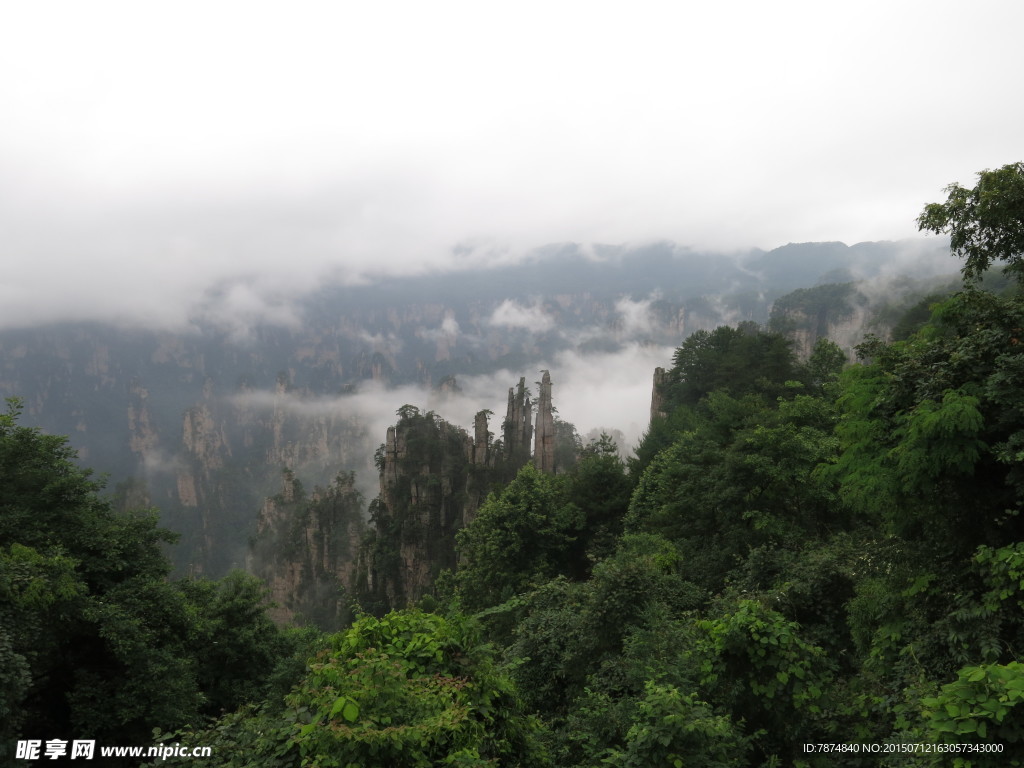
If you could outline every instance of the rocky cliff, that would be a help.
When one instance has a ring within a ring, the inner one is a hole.
[[[819,339],[826,338],[838,344],[851,360],[855,355],[855,348],[869,332],[887,341],[894,328],[911,308],[927,296],[934,297],[951,292],[959,287],[959,280],[946,278],[918,279],[904,277],[863,282],[829,283],[793,291],[778,298],[773,304],[768,325],[771,330],[784,334],[792,341],[794,350],[801,360],[807,360]]]
[[[544,370],[540,384],[537,420],[535,434],[534,465],[539,471],[550,474],[555,472],[555,446],[556,440],[555,427],[551,396],[552,383],[549,371]]]
[[[370,504],[371,528],[361,545],[356,590],[364,607],[380,612],[412,604],[425,594],[442,571],[457,567],[456,533],[470,521],[491,490],[512,478],[531,458],[541,471],[554,472],[558,466],[558,430],[576,432],[553,417],[551,376],[545,371],[541,382],[536,424],[531,424],[532,404],[524,376],[509,392],[507,410],[503,425],[503,440],[494,441],[488,425],[489,411],[476,413],[473,436],[431,412],[423,413],[409,404],[399,409],[399,422],[388,429],[385,442],[378,450],[376,459],[380,478],[380,496]],[[530,446],[531,434],[535,439],[535,454],[531,457]]]
[[[352,473],[339,475],[330,487],[316,489],[307,496],[301,483],[291,471],[284,471],[281,493],[266,499],[259,513],[256,535],[246,564],[248,570],[260,576],[268,584],[275,607],[271,611],[272,618],[283,623],[312,623],[327,631],[334,631],[346,625],[351,617],[351,586],[354,581],[358,546],[365,532],[362,496],[354,489]]]
[[[488,466],[472,464],[475,458],[486,454],[486,446],[478,446],[465,430],[448,423],[432,412],[422,413],[412,406],[403,406],[398,424],[387,429],[386,441],[377,455],[380,478],[380,494],[370,505],[370,530],[359,550],[359,575],[356,590],[362,604],[371,610],[382,611],[410,604],[419,598],[442,570],[456,566],[455,534],[472,514],[488,481]]]
[[[111,479],[111,486],[130,482],[132,492],[122,498],[158,506],[163,524],[182,534],[173,554],[179,571],[217,576],[243,563],[263,499],[277,493],[281,469],[286,466],[308,487],[329,485],[338,472],[356,472],[356,483],[367,497],[373,495],[371,458],[382,422],[396,405],[369,414],[388,394],[368,395],[381,389],[413,385],[432,390],[447,378],[533,369],[560,356],[615,352],[637,344],[676,346],[695,329],[741,320],[766,321],[771,299],[789,288],[813,283],[823,270],[841,264],[875,269],[889,257],[885,248],[791,246],[742,258],[712,258],[665,242],[636,248],[551,246],[523,264],[352,286],[329,284],[296,299],[274,321],[247,322],[197,311],[188,326],[173,330],[81,323],[0,329],[0,396],[23,397],[27,416],[47,432],[69,435],[83,462]],[[500,454],[509,468],[529,460],[536,436],[533,417],[538,407],[524,385],[513,392],[512,416],[500,430],[503,446],[488,446],[486,460],[473,456],[474,465],[493,464]],[[216,304],[215,292],[203,297],[204,306]],[[793,314],[796,327],[812,323]],[[558,448],[559,421],[552,418]]]
[[[530,458],[533,433],[532,404],[529,391],[526,386],[525,377],[521,377],[516,388],[509,388],[508,395],[507,413],[503,423],[503,438],[502,445],[503,455],[508,466],[517,468],[525,464]],[[506,481],[512,478],[506,476]]]
[[[668,374],[665,368],[657,367],[654,369],[650,414],[650,421],[660,418],[666,418],[668,415],[665,405],[665,393],[668,382]]]

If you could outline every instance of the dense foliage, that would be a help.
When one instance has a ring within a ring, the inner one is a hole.
[[[169,735],[165,739],[212,746],[221,766],[316,766],[340,768],[398,768],[516,766],[544,768],[549,762],[537,735],[540,727],[535,717],[527,715],[507,674],[497,667],[492,649],[481,641],[475,622],[459,615],[444,617],[410,609],[391,613],[380,619],[364,614],[348,630],[321,640],[322,649],[311,659],[303,677],[286,697],[228,715],[206,730],[193,730]],[[192,764],[199,766],[208,761],[197,759]]]
[[[1000,753],[962,753],[958,765],[1013,765],[1024,759],[1019,702],[1024,696],[1017,652],[1024,642],[1024,546],[1019,513],[1024,494],[1020,464],[1024,451],[1024,350],[1018,342],[1024,326],[1024,299],[969,289],[935,305],[930,322],[904,342],[870,340],[861,347],[862,361],[839,374],[833,348],[821,344],[808,364],[800,366],[781,340],[757,329],[720,329],[691,341],[677,353],[670,413],[658,438],[667,444],[638,473],[616,552],[600,558],[582,581],[563,567],[549,582],[530,557],[497,581],[510,589],[480,592],[495,576],[475,569],[477,538],[495,532],[495,521],[475,521],[465,536],[468,566],[457,575],[464,597],[483,612],[529,702],[545,719],[552,752],[558,765],[834,765],[836,755],[803,751],[806,743],[999,745]],[[945,753],[842,754],[844,765],[925,765],[954,763]],[[732,346],[745,337],[744,348],[768,352],[756,372],[730,378]],[[579,527],[589,505],[569,492],[531,527],[539,533],[567,517],[557,510],[573,505]],[[502,498],[504,521],[531,508]],[[491,608],[480,604],[480,594],[491,594]]]
[[[1024,293],[994,294],[975,283],[916,312],[898,341],[865,340],[853,365],[826,339],[801,363],[784,336],[750,324],[694,334],[678,349],[663,395],[666,416],[656,420],[627,468],[607,438],[594,443],[562,474],[543,474],[528,464],[485,501],[457,535],[457,552],[420,608],[358,617],[349,629],[330,636],[282,634],[265,620],[259,588],[240,574],[216,584],[169,582],[153,515],[117,516],[97,495],[98,485],[71,464],[66,442],[17,425],[16,408],[0,419],[0,659],[0,732],[8,745],[28,720],[58,735],[83,732],[137,742],[151,725],[177,730],[163,738],[213,746],[220,766],[474,766],[645,767],[1024,766],[1024,370]],[[1018,264],[1024,214],[1017,191],[1020,163],[983,177],[976,191],[951,188],[949,203],[927,208],[921,226],[951,228],[971,278],[997,260]],[[433,418],[407,410],[406,450],[419,461],[424,435],[445,436]],[[380,525],[412,525],[392,509],[375,509]]]
[[[14,740],[25,737],[26,730],[47,738],[90,738],[106,744],[143,744],[150,740],[153,726],[174,727],[262,698],[269,690],[276,665],[293,651],[291,638],[267,620],[264,612],[265,590],[254,577],[235,572],[220,582],[167,580],[171,568],[161,548],[173,535],[157,527],[155,511],[119,515],[100,495],[102,485],[73,463],[74,454],[65,440],[19,424],[20,404],[9,400],[7,413],[0,415],[0,687],[0,755],[14,756]]]
[[[969,281],[977,281],[997,261],[1006,263],[1006,270],[1020,280],[1024,274],[1024,174],[1024,162],[1015,162],[994,170],[980,171],[978,184],[970,190],[955,183],[946,188],[947,200],[943,203],[934,203],[927,205],[917,220],[920,229],[938,233],[949,233],[952,252],[965,260],[963,274]]]

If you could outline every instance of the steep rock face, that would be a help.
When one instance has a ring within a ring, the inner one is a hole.
[[[540,471],[546,473],[555,473],[555,444],[556,438],[551,396],[552,384],[549,371],[544,370],[540,386],[537,419],[535,434],[534,465]]]
[[[503,435],[502,448],[504,457],[508,464],[517,468],[527,462],[530,458],[533,433],[532,404],[525,381],[525,377],[521,377],[516,388],[509,388],[507,412],[503,425]]]
[[[808,360],[818,339],[827,338],[839,345],[852,360],[855,348],[868,332],[887,340],[903,316],[920,301],[950,293],[959,288],[959,283],[945,278],[919,279],[902,278],[889,281],[883,286],[866,283],[823,284],[812,288],[795,290],[777,299],[772,308],[769,324],[771,330],[785,334],[793,343],[794,350],[800,359]]]
[[[488,418],[491,412],[486,409],[477,413],[474,420],[474,436],[471,462],[476,467],[492,466],[491,437]]]
[[[330,283],[289,303],[285,314],[302,322],[280,324],[230,316],[217,306],[223,286],[200,298],[187,326],[176,330],[150,330],[98,323],[55,323],[44,326],[0,329],[0,396],[21,396],[28,416],[47,433],[68,434],[84,463],[111,478],[111,486],[132,480],[134,498],[145,498],[162,511],[162,523],[183,535],[172,553],[179,570],[219,575],[243,561],[263,498],[276,493],[281,467],[288,466],[309,486],[330,483],[339,470],[358,472],[362,480],[377,440],[347,397],[365,384],[434,386],[448,376],[530,369],[535,361],[555,359],[560,351],[612,352],[637,343],[676,345],[691,331],[741,319],[765,321],[770,298],[794,287],[812,285],[823,271],[844,265],[858,274],[874,274],[878,265],[891,263],[895,247],[788,246],[771,253],[753,253],[743,266],[730,259],[714,259],[667,242],[636,249],[559,244],[540,250],[530,262],[352,286]],[[512,431],[497,430],[504,446],[490,446],[487,462],[515,468],[530,459],[536,408],[524,387],[513,391]],[[794,316],[800,346],[813,346],[811,319]],[[830,320],[831,333],[844,327]]]
[[[129,385],[128,393],[127,422],[129,437],[129,447],[133,454],[140,456],[145,456],[158,450],[160,446],[159,436],[155,428],[154,419],[149,402],[149,392],[139,381],[133,380]]]
[[[287,468],[308,487],[363,465],[372,450],[366,429],[356,415],[333,409],[303,408],[303,397],[290,388],[286,376],[279,375],[273,394],[244,389],[228,396],[220,396],[213,386],[204,386],[202,401],[183,412],[178,453],[164,455],[164,461],[149,473],[149,487],[164,494],[153,499],[173,527],[183,531],[182,548],[191,557],[182,567],[189,572],[216,575],[232,567],[241,567],[247,555],[247,539],[256,532],[256,514],[266,497],[273,495],[282,468]],[[165,473],[173,472],[175,485],[172,490],[160,481]]]
[[[668,414],[665,407],[665,392],[668,382],[668,375],[666,369],[660,367],[656,367],[654,372],[650,416],[652,422],[658,418],[666,418]]]
[[[808,359],[818,338],[834,338],[834,329],[841,324],[848,326],[862,326],[865,318],[863,309],[867,302],[866,297],[857,292],[853,283],[823,285],[808,289],[798,290],[777,299],[773,307],[770,323],[772,330],[783,333],[792,341],[794,350],[801,360]]]
[[[364,534],[363,499],[354,486],[352,473],[339,475],[330,487],[316,489],[308,497],[292,472],[284,471],[282,493],[265,500],[259,514],[257,532],[247,563],[247,569],[263,578],[270,590],[275,607],[271,611],[272,618],[281,623],[312,622],[325,631],[337,630],[346,624],[350,617],[349,596],[356,572],[358,544]]]
[[[385,443],[377,450],[376,461],[380,476],[380,495],[370,505],[371,527],[361,547],[357,593],[364,608],[380,613],[412,604],[427,592],[441,571],[457,567],[456,533],[471,520],[492,489],[511,480],[522,467],[533,460],[542,471],[552,473],[571,466],[579,452],[578,438],[571,426],[554,418],[550,374],[545,370],[540,386],[536,431],[532,423],[532,401],[523,376],[509,392],[507,413],[502,426],[503,440],[493,441],[488,422],[490,411],[480,411],[475,415],[473,436],[431,413],[407,405],[399,410],[399,423],[388,428]],[[536,438],[537,459],[530,451],[532,437]]]
[[[464,526],[479,504],[481,495],[481,479],[486,486],[488,469],[486,464],[476,465],[472,460],[487,448],[476,444],[466,431],[448,423],[431,412],[423,414],[411,405],[401,408],[399,422],[388,429],[385,443],[377,455],[380,478],[380,495],[370,506],[372,530],[364,541],[360,554],[361,581],[357,590],[364,605],[379,611],[405,606],[419,599],[441,571],[456,567],[455,533]]]

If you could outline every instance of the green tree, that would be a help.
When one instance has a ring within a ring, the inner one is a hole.
[[[515,677],[524,694],[534,706],[548,713],[564,713],[575,697],[581,695],[588,676],[595,674],[602,664],[618,656],[631,629],[644,624],[647,606],[659,602],[675,612],[696,607],[703,595],[700,590],[680,578],[680,557],[674,545],[657,536],[638,535],[623,537],[616,553],[595,565],[592,579],[579,585],[560,578],[549,582],[523,599],[524,618],[519,622],[509,656],[524,660],[516,666]]]
[[[820,388],[828,384],[835,382],[847,362],[847,356],[838,345],[824,337],[820,337],[816,342],[806,366],[810,384]]]
[[[172,739],[212,745],[224,766],[317,766],[341,768],[424,768],[442,765],[469,768],[499,768],[503,766],[545,766],[549,763],[537,739],[539,723],[525,713],[509,678],[497,669],[490,646],[483,644],[474,622],[461,616],[443,617],[411,609],[376,618],[364,615],[348,630],[330,637],[328,647],[310,661],[308,672],[285,698],[285,706],[277,711],[245,709],[225,717],[209,730],[172,734]]]
[[[785,381],[800,379],[800,371],[789,341],[781,334],[763,331],[755,323],[745,322],[736,327],[722,326],[712,331],[696,331],[676,350],[673,367],[668,373],[669,385],[666,405],[670,408],[680,405],[695,405],[713,391],[725,390],[738,397],[747,394],[763,394],[771,399],[785,393]]]
[[[686,645],[693,633],[666,631],[673,618],[698,607],[707,595],[680,577],[681,558],[675,546],[654,535],[623,536],[615,553],[595,564],[589,581],[571,582],[561,576],[495,610],[517,613],[518,621],[506,655],[514,679],[529,708],[538,712],[547,720],[552,731],[552,751],[560,765],[596,765],[609,748],[624,746],[647,681],[656,678],[677,683],[694,679],[685,657]],[[665,644],[658,640],[667,634],[672,636]]]
[[[521,469],[511,483],[498,494],[490,496],[470,523],[457,534],[457,544],[460,560],[456,581],[466,607],[474,610],[496,605],[566,570],[568,566],[565,558],[583,525],[583,513],[569,498],[570,481],[566,476],[546,475],[528,464]]]
[[[730,571],[752,550],[766,545],[793,547],[848,525],[848,518],[835,493],[835,481],[813,474],[818,466],[833,459],[838,445],[831,434],[835,420],[834,408],[826,399],[799,394],[789,400],[781,399],[773,409],[756,394],[738,398],[716,391],[705,402],[708,417],[697,429],[683,433],[672,447],[660,453],[645,471],[633,495],[625,522],[626,531],[657,533],[676,543],[684,554],[686,578],[713,590],[719,589]]]
[[[695,429],[702,421],[701,415],[695,406],[676,406],[670,410],[666,416],[653,415],[649,426],[627,463],[631,482],[634,486],[639,482],[644,472],[658,454],[672,445],[682,433]]]
[[[707,399],[713,392],[726,393],[739,400],[751,394],[770,406],[780,398],[790,397],[796,392],[786,383],[805,379],[808,375],[805,367],[799,364],[788,339],[780,333],[763,331],[756,323],[744,322],[737,327],[721,326],[712,331],[700,330],[688,337],[675,353],[673,367],[667,371],[662,393],[666,418],[653,418],[650,427],[635,450],[636,458],[630,462],[630,473],[635,484],[657,453],[671,445],[681,434],[696,427],[707,420]]]
[[[155,728],[176,728],[201,716],[260,696],[277,659],[291,650],[264,614],[264,593],[252,578],[236,574],[221,583],[176,583],[167,579],[171,568],[162,548],[175,537],[157,526],[155,510],[120,514],[99,494],[103,486],[74,464],[74,453],[65,440],[18,424],[20,404],[10,400],[8,413],[0,415],[0,668],[0,748],[9,756],[24,726],[53,738],[92,738],[106,744],[144,744]]]
[[[0,692],[0,749],[9,756],[12,743],[30,715],[34,722],[40,712],[25,700],[39,685],[38,679],[61,651],[59,639],[51,629],[66,623],[83,599],[87,588],[76,575],[74,561],[60,554],[42,555],[33,548],[16,543],[0,549]]]
[[[199,580],[178,582],[178,586],[186,596],[195,613],[195,620],[191,633],[191,652],[196,660],[196,678],[205,698],[203,712],[211,716],[234,710],[243,704],[261,701],[267,694],[271,677],[278,663],[292,651],[292,644],[267,615],[268,591],[263,583],[255,577],[240,571],[233,571],[219,581]]]
[[[984,170],[978,173],[979,181],[975,187],[968,189],[956,183],[945,188],[947,199],[944,203],[927,204],[917,221],[919,229],[939,233],[949,233],[952,253],[966,261],[962,271],[966,280],[978,281],[995,261],[1005,262],[1007,272],[1014,274],[1019,281],[1024,281],[1024,181],[1024,162],[1015,162],[994,170]]]
[[[8,658],[12,686],[5,705],[11,717],[1,728],[5,742],[17,735],[8,723],[31,722],[34,729],[60,737],[88,734],[111,743],[142,743],[154,725],[181,723],[197,714],[201,699],[187,642],[191,625],[190,609],[182,593],[166,580],[170,567],[161,548],[174,537],[157,526],[154,511],[118,515],[99,494],[102,486],[74,464],[74,452],[64,438],[19,425],[20,403],[10,400],[7,414],[0,415],[0,593],[7,597],[1,611],[7,621],[0,642]]]
[[[623,529],[623,519],[628,508],[632,485],[615,443],[608,435],[603,434],[583,449],[579,462],[571,476],[570,497],[583,514],[583,526],[570,556],[574,575],[583,576],[589,571],[591,558],[600,559],[611,554]]]
[[[706,768],[740,768],[748,765],[747,756],[751,740],[727,715],[719,714],[707,703],[698,699],[695,693],[685,694],[673,686],[651,682],[647,686],[645,697],[639,704],[636,720],[629,730],[624,747],[612,749],[602,763],[617,768],[647,768],[651,766]]]
[[[772,758],[788,765],[803,757],[802,742],[823,740],[820,722],[827,699],[825,694],[832,682],[832,664],[821,649],[806,640],[799,625],[754,599],[725,600],[709,618],[697,623],[705,635],[694,651],[702,657],[700,691],[708,700],[725,706],[735,722],[743,722],[768,765]],[[825,760],[818,758],[817,765],[832,765],[829,755]]]
[[[1024,500],[1024,474],[1019,461],[1024,452],[1024,406],[1022,402],[1021,373],[1024,369],[1024,301],[1015,296],[1002,297],[974,289],[959,293],[937,306],[932,322],[910,340],[887,345],[875,340],[861,346],[861,353],[873,361],[844,372],[837,433],[842,451],[832,470],[841,482],[841,494],[864,513],[872,514],[893,533],[934,542],[938,549],[965,559],[979,543],[999,547],[1024,535],[1017,511]]]

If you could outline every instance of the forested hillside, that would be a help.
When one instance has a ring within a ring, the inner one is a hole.
[[[572,371],[581,388],[594,389],[591,371],[612,369],[646,389],[652,365],[661,364],[690,332],[728,322],[766,322],[772,301],[794,288],[810,288],[818,281],[877,277],[891,261],[916,274],[951,271],[944,242],[928,249],[902,243],[804,244],[729,256],[690,250],[668,242],[638,246],[585,248],[571,243],[539,249],[522,263],[381,280],[354,286],[330,280],[303,295],[252,308],[239,298],[249,295],[246,283],[220,285],[197,298],[186,327],[76,323],[0,328],[0,396],[22,398],[27,419],[51,434],[66,434],[86,465],[108,476],[124,507],[155,505],[164,524],[182,537],[172,556],[177,572],[218,577],[244,564],[264,499],[279,493],[281,471],[287,469],[308,489],[332,484],[339,473],[354,473],[354,484],[367,504],[377,493],[372,455],[399,406],[409,402],[468,427],[475,411],[500,408],[503,389],[522,375],[550,367],[563,387]],[[633,443],[643,428],[644,403],[622,424],[618,415],[579,427],[625,429]],[[807,322],[793,314],[794,333],[803,333]],[[615,409],[615,395],[607,394],[602,410]],[[584,401],[582,393],[564,406]],[[820,333],[817,319],[808,333]]]
[[[652,425],[627,462],[607,437],[589,442],[560,471],[537,460],[485,476],[488,493],[464,507],[475,469],[489,466],[474,440],[408,405],[377,461],[414,492],[415,505],[387,497],[374,510],[376,557],[388,555],[379,536],[390,526],[408,544],[416,521],[447,519],[456,541],[439,574],[424,568],[416,605],[388,611],[389,590],[367,591],[341,631],[281,630],[265,619],[258,585],[239,573],[217,582],[170,579],[153,517],[122,514],[100,499],[98,485],[71,464],[66,442],[20,425],[17,404],[0,421],[0,655],[2,736],[7,749],[31,727],[49,734],[143,744],[154,726],[166,743],[211,746],[214,757],[176,763],[200,766],[516,766],[529,767],[1024,766],[1024,470],[1024,162],[981,173],[976,188],[949,187],[947,200],[924,208],[921,229],[947,233],[964,264],[964,284],[903,314],[896,340],[864,337],[851,364],[836,342],[819,337],[805,359],[781,330],[749,321],[698,331],[684,340],[659,380]],[[294,488],[277,499],[314,516],[344,507],[350,486],[343,477],[306,507]],[[407,447],[401,458],[424,470],[398,474],[400,430]],[[440,466],[450,467],[460,482],[441,489]]]

